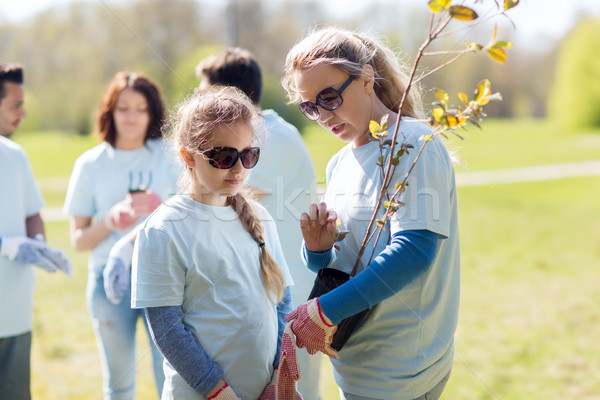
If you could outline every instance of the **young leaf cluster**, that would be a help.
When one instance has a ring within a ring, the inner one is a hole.
[[[445,137],[447,130],[464,140],[456,131],[459,128],[465,128],[468,122],[480,128],[480,122],[486,117],[482,107],[494,100],[501,100],[501,94],[492,92],[490,80],[482,79],[476,86],[472,99],[464,93],[459,93],[460,105],[450,104],[448,93],[441,89],[436,90],[435,95],[437,99],[433,104],[431,116],[427,121],[433,128],[432,133],[421,138],[422,145],[401,182],[395,183],[395,192],[390,197],[388,189],[392,183],[392,178],[402,156],[408,153],[412,146],[407,143],[397,142],[403,106],[410,90],[422,80],[452,63],[466,54],[485,50],[494,61],[505,63],[507,55],[506,49],[513,47],[510,42],[496,40],[498,27],[495,27],[492,39],[486,46],[466,41],[466,49],[430,52],[425,51],[433,41],[457,31],[447,32],[446,30],[452,20],[475,23],[460,29],[469,29],[475,24],[481,23],[478,13],[472,8],[467,6],[465,1],[441,0],[428,0],[428,7],[432,14],[428,35],[418,50],[412,67],[403,97],[398,108],[398,119],[391,139],[387,131],[388,123],[386,114],[379,122],[371,121],[369,127],[371,140],[378,140],[380,154],[377,164],[380,170],[382,184],[376,206],[359,250],[352,274],[354,275],[367,245],[377,232],[377,242],[384,229],[387,219],[394,214],[404,205],[398,198],[406,189],[409,177],[427,144],[438,135]],[[453,58],[417,77],[416,72],[423,56],[445,56],[453,54]],[[498,12],[494,16],[506,16],[506,12],[519,4],[519,0],[492,0]],[[385,210],[383,217],[377,219],[378,211],[382,205]],[[472,0],[477,4],[485,0]],[[345,234],[338,237],[343,240]],[[372,252],[369,262],[374,257]]]

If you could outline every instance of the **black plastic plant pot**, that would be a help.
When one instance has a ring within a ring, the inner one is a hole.
[[[350,275],[342,271],[331,268],[323,268],[318,273],[308,300],[321,296],[336,288],[346,282],[350,279]],[[334,333],[331,347],[336,350],[340,351],[354,332],[362,323],[372,309],[367,309],[359,313],[349,317],[341,321],[336,332]]]

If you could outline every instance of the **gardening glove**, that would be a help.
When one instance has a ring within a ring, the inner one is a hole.
[[[286,321],[291,323],[291,329],[295,335],[298,347],[301,348],[306,347],[309,354],[314,354],[318,351],[322,352],[332,358],[337,359],[338,355],[337,351],[331,347],[333,336],[337,329],[325,314],[320,305],[317,297],[301,305],[286,316]]]
[[[282,337],[280,360],[279,366],[275,369],[271,383],[265,388],[258,400],[303,400],[302,396],[296,389],[296,383],[300,378],[300,374],[297,361],[296,352],[296,345],[293,333],[289,324],[287,324]]]
[[[130,284],[130,267],[132,262],[132,258],[134,246],[133,242],[126,236],[115,243],[110,251],[106,265],[103,272],[104,284],[105,292],[108,299],[114,304],[120,304]]]
[[[207,400],[244,400],[237,396],[231,387],[226,383],[225,382],[225,386],[219,390],[216,394],[208,398]]]
[[[126,199],[115,204],[103,218],[102,220],[104,224],[108,229],[113,230],[122,231],[130,227],[136,223],[141,215],[137,214],[131,205],[131,198],[129,194]]]
[[[25,264],[33,264],[49,272],[55,272],[60,269],[72,278],[73,267],[63,251],[50,248],[43,239],[43,235],[38,235],[38,239],[32,239],[24,236],[8,237],[1,238],[0,247],[0,255],[7,257],[10,260]]]
[[[161,204],[161,200],[159,196],[154,192],[150,190],[145,190],[128,194],[130,201],[131,207],[134,211],[137,216],[147,216],[151,214]]]

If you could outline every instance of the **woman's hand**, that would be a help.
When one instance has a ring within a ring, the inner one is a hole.
[[[129,194],[127,199],[130,203],[130,206],[134,213],[137,217],[150,215],[161,204],[161,200],[159,196],[154,192],[148,189],[149,190],[141,191]]]
[[[306,245],[307,250],[315,252],[321,252],[330,250],[334,245],[337,232],[337,225],[336,227],[337,216],[336,212],[332,210],[328,210],[326,203],[322,202],[318,204],[312,203],[309,207],[308,213],[306,212],[302,213],[300,217],[300,226]]]

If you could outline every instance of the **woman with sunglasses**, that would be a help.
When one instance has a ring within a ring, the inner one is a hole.
[[[341,397],[345,400],[384,399],[406,400],[439,398],[450,375],[454,354],[453,339],[458,317],[460,266],[455,179],[451,160],[443,143],[436,137],[426,147],[411,174],[405,191],[398,200],[406,204],[390,217],[378,242],[372,239],[361,258],[357,275],[344,284],[300,306],[287,316],[298,345],[312,353],[320,351],[330,356]],[[291,100],[299,101],[302,112],[348,145],[333,156],[326,167],[327,189],[321,204],[314,204],[300,217],[304,240],[303,254],[308,267],[315,272],[325,267],[351,273],[380,192],[382,178],[378,163],[380,153],[378,142],[370,139],[369,123],[388,115],[390,138],[396,123],[400,123],[398,141],[415,147],[409,154],[401,157],[390,186],[390,194],[409,170],[430,128],[415,119],[422,117],[422,106],[414,89],[409,92],[402,110],[402,120],[398,121],[398,109],[408,81],[393,52],[383,45],[360,34],[335,28],[326,28],[311,33],[292,48],[287,56],[283,84]],[[333,334],[342,320],[367,309],[372,309],[339,352],[331,347]],[[351,233],[333,247],[338,225]],[[378,211],[378,219],[383,215],[383,208]]]
[[[144,320],[142,311],[131,308],[130,271],[129,267],[133,247],[130,243],[128,255],[118,269],[107,261],[112,247],[153,211],[176,190],[178,170],[163,147],[162,128],[165,117],[165,109],[158,86],[148,77],[134,73],[120,72],[115,75],[100,103],[97,121],[97,131],[102,143],[87,151],[76,160],[70,180],[64,207],[65,214],[70,216],[70,235],[73,246],[79,251],[91,251],[86,297],[98,345],[102,367],[104,399],[134,399],[136,360],[135,354],[136,328],[139,317]],[[163,358],[151,341],[154,375],[158,393],[162,392],[164,378],[162,366]],[[120,277],[120,290],[111,290],[109,277]]]
[[[138,235],[133,264],[133,306],[145,309],[154,340],[166,360],[163,399],[258,399],[269,384],[278,362],[279,347],[287,313],[291,310],[290,277],[273,220],[263,207],[243,196],[244,184],[250,171],[259,161],[260,149],[256,147],[259,116],[256,108],[242,92],[232,87],[209,87],[194,94],[179,107],[172,129],[173,141],[179,152],[186,169],[180,180],[181,195],[174,196],[147,220]]]

